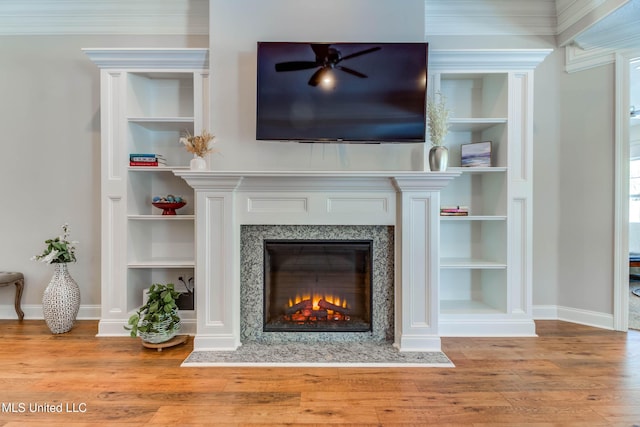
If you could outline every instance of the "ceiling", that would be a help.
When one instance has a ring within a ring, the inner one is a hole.
[[[555,36],[558,46],[566,46],[572,43],[585,50],[635,48],[640,46],[640,0],[424,0],[425,26],[426,36],[439,35],[456,35],[469,36],[492,35],[512,36],[516,35]],[[89,2],[85,0],[0,0],[0,35],[109,34],[137,34],[160,35],[167,34],[208,35],[209,0],[174,0],[161,2],[145,0],[102,0],[98,2]]]
[[[640,0],[629,0],[629,1],[578,35],[574,39],[574,43],[584,50],[597,49],[595,48],[608,49],[635,49],[640,48]]]

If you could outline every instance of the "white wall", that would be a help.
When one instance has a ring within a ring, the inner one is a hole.
[[[320,3],[308,0],[211,0],[210,40],[205,37],[190,39],[175,37],[58,36],[0,37],[0,92],[2,96],[0,103],[0,224],[2,269],[23,271],[28,278],[23,304],[35,306],[39,304],[53,268],[28,260],[43,249],[44,239],[57,235],[62,222],[70,222],[73,238],[79,240],[78,262],[70,268],[81,288],[83,306],[100,304],[99,121],[99,71],[79,49],[83,47],[212,47],[213,131],[218,135],[224,156],[213,156],[214,167],[229,169],[343,169],[413,169],[421,162],[422,150],[417,147],[305,145],[256,142],[254,135],[255,95],[255,41],[260,40],[424,40],[424,8],[422,0],[328,0]],[[573,74],[565,74],[563,48],[548,56],[535,72],[534,151],[534,305],[558,305],[605,313],[612,313],[613,151],[613,67],[608,66]],[[553,37],[482,37],[428,36],[431,48],[546,48],[556,46]],[[12,305],[14,288],[0,288],[0,317],[14,316]]]
[[[53,272],[52,266],[29,260],[33,255],[41,253],[44,248],[44,240],[59,235],[64,221],[71,226],[71,239],[78,240],[77,263],[70,265],[70,272],[80,286],[82,310],[79,316],[98,316],[100,300],[100,154],[99,70],[80,49],[84,47],[151,47],[156,46],[179,47],[207,47],[208,38],[160,37],[67,36],[1,36],[0,41],[0,95],[0,225],[0,269],[24,272],[26,281],[23,305],[27,317],[43,317],[40,307],[43,291]],[[15,317],[13,306],[14,286],[0,288],[0,317]]]
[[[558,305],[603,313],[613,313],[613,246],[614,212],[614,71],[613,64],[571,74],[559,73],[558,119],[561,124],[559,138],[556,142],[560,168],[557,183],[559,212],[557,241],[559,273],[558,280]],[[539,164],[538,170],[545,170],[544,164]],[[545,199],[536,202],[545,203]]]
[[[212,0],[210,4],[211,71],[212,75],[212,128],[223,156],[212,155],[212,166],[217,169],[272,170],[282,169],[359,170],[404,170],[421,168],[424,144],[380,145],[359,145],[272,143],[255,140],[256,41],[424,41],[424,0],[403,0],[400,8],[397,0],[324,0],[320,2],[308,0]]]
[[[534,306],[554,306],[569,310],[576,320],[584,313],[583,320],[613,314],[614,152],[614,85],[613,64],[570,74],[564,71],[565,53],[562,47],[548,57],[536,71],[534,132]]]

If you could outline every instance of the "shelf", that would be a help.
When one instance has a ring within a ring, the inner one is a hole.
[[[440,261],[440,268],[445,269],[496,269],[494,270],[506,269],[506,264],[493,261],[479,259],[467,258],[442,258]]]
[[[186,166],[128,166],[129,171],[140,172],[172,172],[176,170],[186,170],[190,168]]]
[[[140,261],[128,262],[128,268],[137,269],[144,269],[167,268],[195,268],[195,261],[191,259],[185,259],[181,260],[177,259],[158,259],[156,260]]]
[[[187,214],[183,215],[179,214],[175,215],[164,215],[159,214],[155,215],[128,215],[128,220],[145,221],[183,221],[181,220],[187,221],[191,221],[195,220],[195,215],[191,215]]]
[[[453,118],[449,120],[450,128],[448,129],[452,132],[463,132],[461,131],[474,132],[481,131],[497,125],[506,124],[507,122],[507,118]]]
[[[168,124],[175,123],[179,124],[186,123],[194,123],[194,117],[130,117],[126,119],[131,123],[146,124]]]
[[[441,215],[440,217],[441,221],[506,221],[507,217],[502,215],[479,215],[457,216],[451,216]]]
[[[185,129],[193,133],[194,117],[130,117],[126,119],[130,125],[136,125],[152,131],[178,131],[182,133]]]
[[[502,173],[507,171],[509,169],[506,167],[449,167],[448,170],[452,172],[459,172],[468,174],[479,173]]]
[[[481,301],[467,300],[441,300],[440,305],[440,312],[444,315],[471,315],[476,314],[480,315],[495,314],[504,314],[504,312]]]

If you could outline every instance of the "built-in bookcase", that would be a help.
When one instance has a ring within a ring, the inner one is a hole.
[[[495,52],[469,51],[466,57],[462,51],[432,55],[433,61],[430,92],[441,92],[452,111],[445,143],[449,150],[449,170],[460,171],[461,175],[441,191],[441,206],[463,206],[468,209],[468,216],[440,216],[440,231],[439,333],[445,336],[535,335],[531,301],[531,224],[532,188],[531,171],[533,69],[548,52],[539,51]],[[461,160],[462,145],[479,142],[491,142],[491,164],[483,167],[463,167]]]
[[[100,335],[120,335],[127,332],[122,328],[129,316],[143,303],[143,291],[154,283],[173,283],[182,291],[180,277],[185,281],[195,276],[195,225],[193,189],[183,180],[174,175],[173,171],[187,168],[192,157],[178,141],[187,132],[192,134],[208,128],[208,57],[206,49],[85,49],[86,53],[101,67],[102,179],[102,314],[99,329]],[[161,210],[151,205],[153,196],[181,196],[188,203],[173,216],[163,215]],[[130,159],[131,154],[156,155],[162,160],[158,166],[131,166]],[[180,311],[185,331],[195,328],[195,311]]]

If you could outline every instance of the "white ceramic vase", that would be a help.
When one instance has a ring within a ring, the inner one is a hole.
[[[69,273],[67,263],[56,263],[54,275],[44,291],[43,298],[43,312],[45,321],[52,333],[56,334],[68,332],[74,325],[80,305],[80,291],[78,285]]]
[[[202,157],[195,155],[193,159],[191,159],[190,164],[190,169],[193,170],[206,170],[207,168],[206,160]]]

